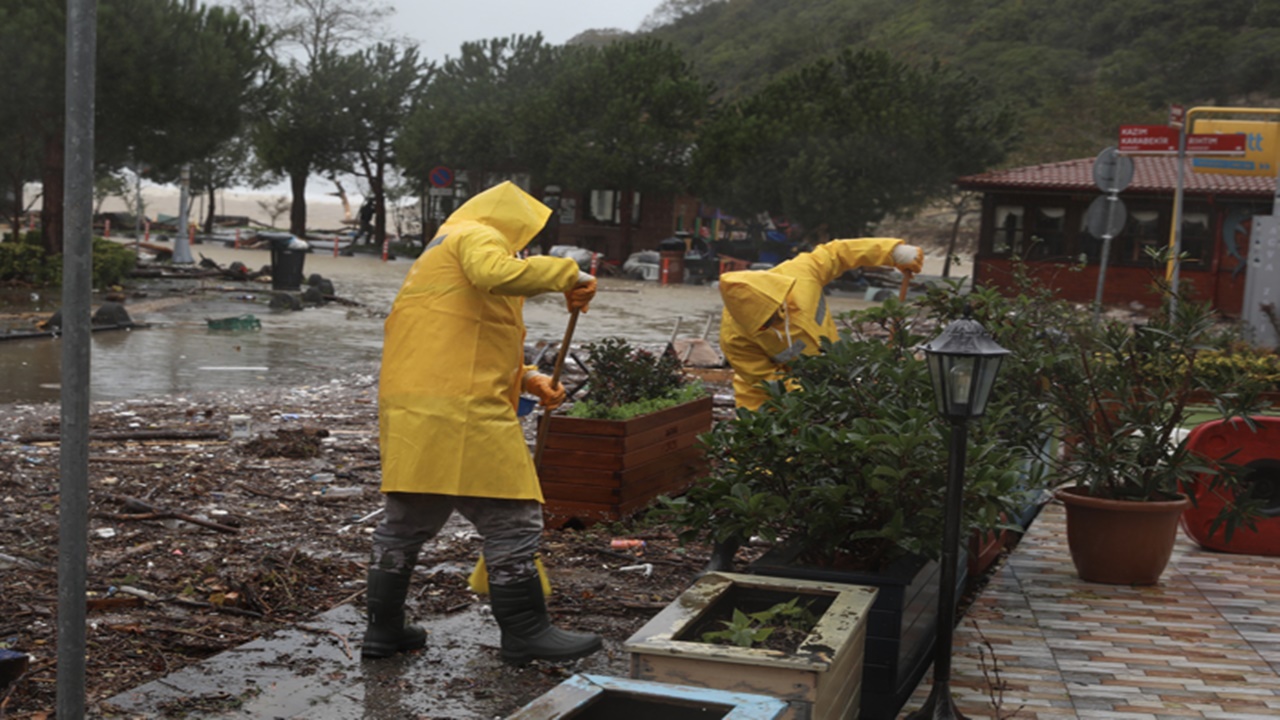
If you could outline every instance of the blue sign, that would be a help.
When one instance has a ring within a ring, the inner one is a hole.
[[[452,183],[454,178],[452,170],[443,166],[437,166],[430,171],[429,178],[429,182],[433,187],[442,188],[448,188]]]

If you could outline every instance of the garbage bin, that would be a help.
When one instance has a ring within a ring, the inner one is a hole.
[[[687,248],[684,239],[672,237],[659,242],[660,262],[660,267],[665,266],[666,270],[666,276],[664,282],[668,284],[682,284],[684,276],[684,259]]]
[[[274,290],[296,291],[301,289],[304,277],[304,265],[306,253],[310,250],[309,245],[290,234],[260,234],[269,240],[271,248],[271,264],[272,286]]]

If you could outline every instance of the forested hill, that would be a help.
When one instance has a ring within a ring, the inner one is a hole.
[[[1113,140],[1118,124],[1163,122],[1169,104],[1274,106],[1280,94],[1280,0],[665,0],[651,18],[645,30],[679,48],[702,77],[715,83],[723,97],[740,97],[804,65],[849,47],[881,49],[904,61],[950,65],[975,75],[1018,112],[1023,144],[1009,159],[1014,164],[1092,155]]]

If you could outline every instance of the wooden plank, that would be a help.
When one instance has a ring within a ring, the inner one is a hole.
[[[664,440],[658,444],[622,455],[604,452],[599,453],[547,448],[543,453],[542,466],[564,466],[606,470],[623,470],[638,467],[652,460],[688,447],[696,446],[701,432],[696,431],[679,434]]]
[[[544,499],[549,502],[553,500],[607,505],[615,510],[620,500],[620,491],[618,487],[576,483],[552,483],[542,482],[542,489]]]
[[[558,431],[554,426],[547,434],[546,449],[559,449],[601,453],[625,454],[650,447],[676,435],[693,432],[698,433],[710,431],[712,424],[712,414],[709,412],[678,419],[659,427],[642,432],[620,436],[609,435],[579,434]]]

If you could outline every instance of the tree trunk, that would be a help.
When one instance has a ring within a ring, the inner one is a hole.
[[[632,255],[632,234],[633,226],[631,218],[633,210],[633,204],[634,194],[631,189],[623,190],[622,198],[620,204],[620,221],[622,224],[622,243],[623,251],[621,259],[624,261]]]
[[[370,179],[371,191],[376,199],[374,222],[374,238],[378,248],[386,243],[386,209],[384,188],[385,164],[378,162],[375,166],[373,175]]]
[[[214,226],[216,211],[216,190],[211,184],[208,190],[209,207],[204,229],[205,234],[213,234]]]
[[[308,172],[290,172],[290,181],[292,196],[292,204],[290,210],[290,232],[300,238],[306,238],[306,223],[307,213],[305,191]]]
[[[42,174],[43,191],[42,195],[41,230],[43,247],[49,255],[60,255],[63,249],[62,241],[64,193],[65,151],[63,134],[60,125],[57,130],[46,135],[44,145],[45,149]]]
[[[12,215],[6,217],[12,233],[12,240],[16,242],[19,238],[22,230],[23,204],[24,200],[23,191],[23,183],[19,174],[12,179],[12,190],[14,201],[11,209],[6,209],[6,213],[11,211]]]

